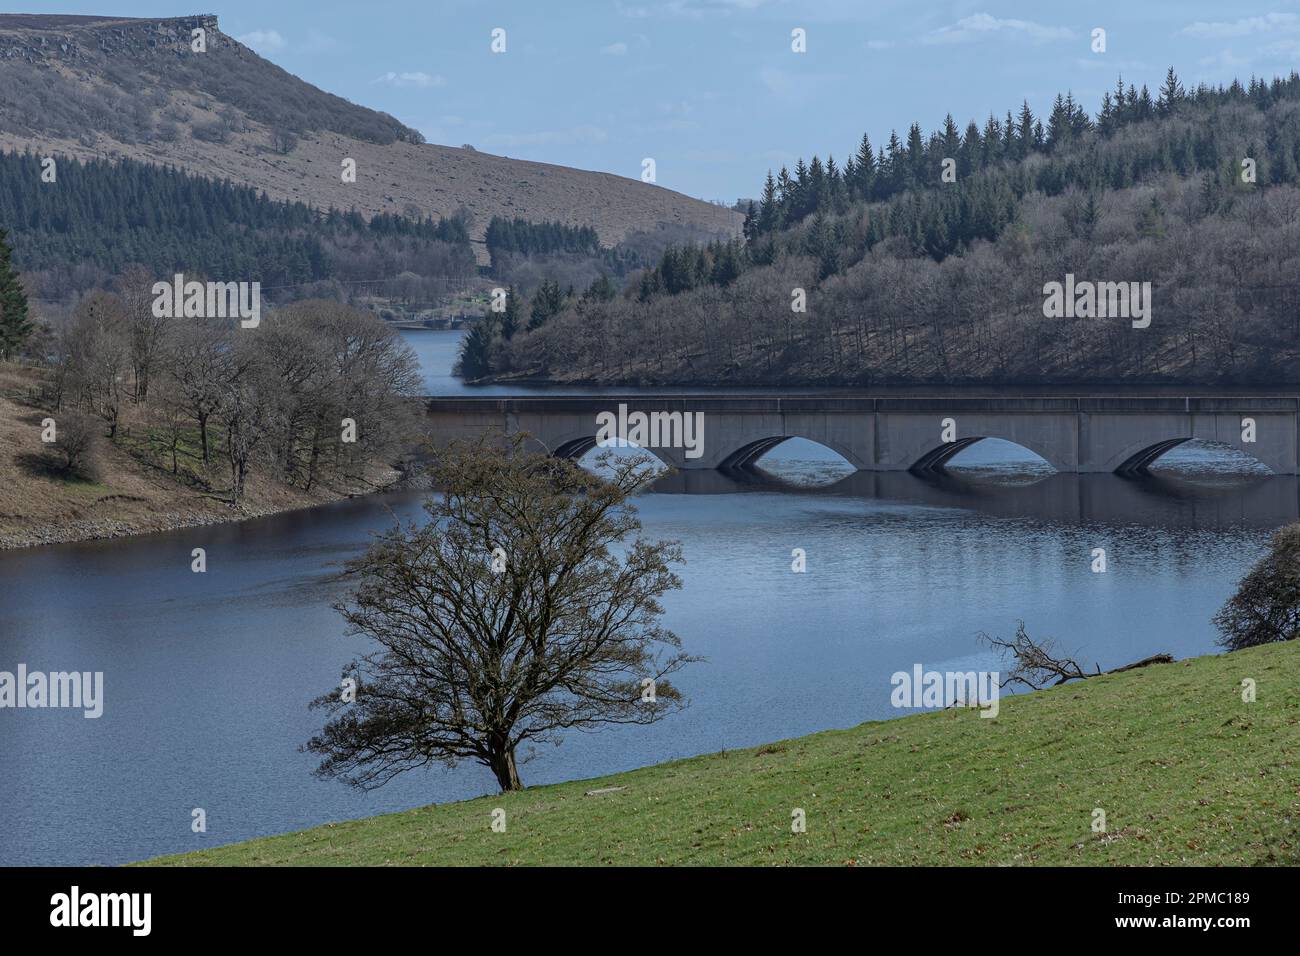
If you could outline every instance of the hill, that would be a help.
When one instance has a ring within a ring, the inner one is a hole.
[[[1158,94],[1119,82],[1092,116],[1069,93],[1058,96],[1050,114],[1037,118],[1028,106],[961,127],[950,115],[928,136],[918,122],[877,149],[865,136],[844,161],[816,157],[768,176],[762,199],[751,208],[741,241],[671,248],[616,299],[571,298],[542,325],[510,336],[485,321],[474,376],[615,384],[728,385],[1034,384],[1097,385],[1128,383],[1286,385],[1300,377],[1300,75],[1186,90],[1171,68]],[[1126,292],[1125,301],[1086,302],[1061,314],[1047,302],[1049,283],[1074,290],[1076,281]]]
[[[996,720],[965,710],[938,711],[736,751],[713,754],[592,780],[561,784],[338,824],[149,862],[156,865],[1027,865],[1296,865],[1300,860],[1300,798],[1293,772],[1300,749],[1300,640],[1097,677],[1036,693],[1004,698]],[[1256,703],[1242,703],[1240,681],[1254,677],[1260,690]],[[506,810],[507,832],[491,832],[491,813],[497,806]],[[791,813],[797,807],[806,812],[806,833],[791,833]],[[1106,833],[1091,832],[1095,808],[1106,810]]]
[[[328,208],[445,219],[467,209],[472,237],[479,241],[493,216],[593,227],[608,246],[632,233],[667,225],[707,234],[734,234],[741,220],[736,212],[633,179],[496,156],[470,149],[433,145],[391,116],[358,106],[303,82],[220,31],[216,16],[150,19],[0,14],[0,149],[93,158],[125,158],[169,164],[206,177],[231,180],[266,192],[270,197]],[[342,158],[357,160],[356,183],[341,182]],[[206,30],[206,53],[191,51],[191,30]]]

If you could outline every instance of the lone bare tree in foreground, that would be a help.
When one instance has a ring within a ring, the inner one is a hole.
[[[678,544],[629,539],[641,527],[628,498],[651,478],[646,458],[608,459],[604,476],[590,474],[572,462],[525,451],[522,438],[457,445],[437,460],[432,476],[443,494],[424,501],[429,523],[397,527],[379,536],[366,553],[348,564],[361,581],[349,602],[337,606],[355,634],[373,639],[380,647],[344,669],[344,687],[355,681],[355,701],[337,690],[313,702],[332,716],[305,749],[324,757],[316,773],[372,790],[402,771],[440,762],[473,759],[491,768],[503,791],[522,789],[515,751],[520,745],[560,741],[561,731],[622,723],[649,724],[685,704],[666,677],[690,661],[676,635],[660,626],[660,596],[681,586],[668,564],[682,560]]]

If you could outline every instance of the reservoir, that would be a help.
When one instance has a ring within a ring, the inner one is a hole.
[[[520,767],[526,785],[589,777],[696,754],[737,748],[908,713],[890,706],[890,675],[899,670],[993,671],[1003,664],[977,637],[982,632],[1009,637],[1022,619],[1030,636],[1055,639],[1061,651],[1105,669],[1165,650],[1180,658],[1215,651],[1212,617],[1278,526],[1297,519],[1297,479],[1259,475],[1198,448],[1172,454],[1161,472],[1143,478],[1046,474],[1022,449],[983,441],[962,454],[948,475],[844,473],[832,452],[792,440],[763,461],[769,473],[732,477],[713,472],[672,475],[636,501],[647,537],[679,539],[686,557],[682,590],[666,595],[666,622],[702,662],[687,667],[676,681],[692,702],[684,712],[655,725],[573,734]],[[338,565],[365,547],[371,532],[420,513],[420,494],[401,492],[244,522],[108,541],[0,552],[0,670],[104,672],[103,715],[89,720],[76,710],[0,710],[0,865],[114,864],[326,823],[495,792],[490,772],[474,764],[410,773],[369,794],[311,776],[314,758],[298,750],[324,719],[307,702],[337,685],[342,666],[369,645],[348,635],[332,605],[348,593]],[[449,374],[458,332],[410,332],[432,394],[470,392]],[[207,573],[191,573],[191,549],[207,550]],[[206,814],[207,833],[191,832],[192,811]],[[806,572],[791,571],[795,548],[806,554]],[[1096,548],[1106,551],[1107,571],[1093,571]]]

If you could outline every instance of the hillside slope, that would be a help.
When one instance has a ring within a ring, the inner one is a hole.
[[[475,377],[628,385],[765,387],[915,385],[1295,385],[1300,373],[1300,73],[1186,90],[1171,67],[1158,95],[1118,83],[1093,117],[1067,92],[1041,120],[1024,104],[1020,118],[961,127],[950,115],[927,139],[918,122],[877,150],[867,137],[843,165],[816,157],[769,175],[743,241],[669,250],[621,297],[594,304],[573,298],[541,327],[508,337],[485,323],[490,355]]]
[[[129,443],[98,442],[94,478],[61,475],[48,448],[39,441],[41,423],[50,411],[31,402],[30,396],[39,392],[42,380],[30,370],[0,365],[0,550],[76,541],[94,540],[241,520],[325,503],[343,498],[345,491],[320,488],[307,492],[258,476],[237,508],[230,507],[219,495],[180,482],[123,450]]]
[[[939,711],[832,731],[753,749],[713,754],[593,780],[573,782],[343,823],[150,862],[165,865],[1176,865],[1295,865],[1300,862],[1300,792],[1295,773],[1300,741],[1300,640],[1092,678],[1046,691],[1003,699],[996,720],[965,710]],[[1246,676],[1258,682],[1258,701],[1243,704],[1239,682]],[[506,833],[490,830],[491,813],[506,810]],[[794,808],[806,813],[806,833],[791,833]],[[1106,810],[1106,833],[1091,831],[1095,808]]]
[[[357,106],[303,82],[221,32],[215,16],[150,19],[0,14],[0,149],[91,157],[124,157],[176,165],[199,174],[254,186],[277,198],[372,213],[418,210],[421,215],[448,216],[463,207],[473,213],[472,236],[479,240],[493,215],[594,226],[605,244],[613,244],[630,232],[669,224],[706,233],[735,233],[741,219],[735,212],[633,179],[495,156],[473,150],[425,144],[420,134],[387,115]],[[356,183],[342,183],[339,166],[345,156],[357,161]],[[207,52],[190,51],[191,29],[206,30]]]

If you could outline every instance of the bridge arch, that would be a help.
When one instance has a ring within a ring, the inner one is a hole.
[[[1112,457],[1111,462],[1115,473],[1125,475],[1145,473],[1151,464],[1170,450],[1192,439],[1191,435],[1162,439],[1156,442],[1142,441],[1131,444]]]
[[[854,450],[838,440],[824,436],[815,437],[811,435],[791,433],[774,435],[749,439],[739,446],[721,456],[717,467],[726,470],[752,467],[763,455],[789,440],[800,439],[827,448],[837,454],[857,470],[865,470],[871,468],[871,463],[862,461]]]
[[[953,458],[963,451],[987,439],[995,439],[1024,449],[1039,457],[1056,471],[1071,470],[1062,467],[1062,463],[1055,460],[1052,450],[1022,436],[1013,438],[990,434],[959,438],[952,442],[944,443],[909,457],[912,462],[908,470],[918,474],[944,468]]]
[[[1207,467],[1212,471],[1223,469],[1226,473],[1249,474],[1278,474],[1279,464],[1285,469],[1285,462],[1271,461],[1231,442],[1188,436],[1179,438],[1171,438],[1150,444],[1131,453],[1114,468],[1115,473],[1123,475],[1148,474],[1150,468],[1172,451],[1181,447],[1190,446],[1205,454],[1209,456],[1192,466],[1194,470]]]
[[[584,431],[567,435],[547,442],[537,441],[547,453],[555,457],[571,459],[576,461],[598,446],[596,433]],[[619,447],[648,454],[664,465],[675,465],[672,461],[653,447],[644,447],[628,443]]]

